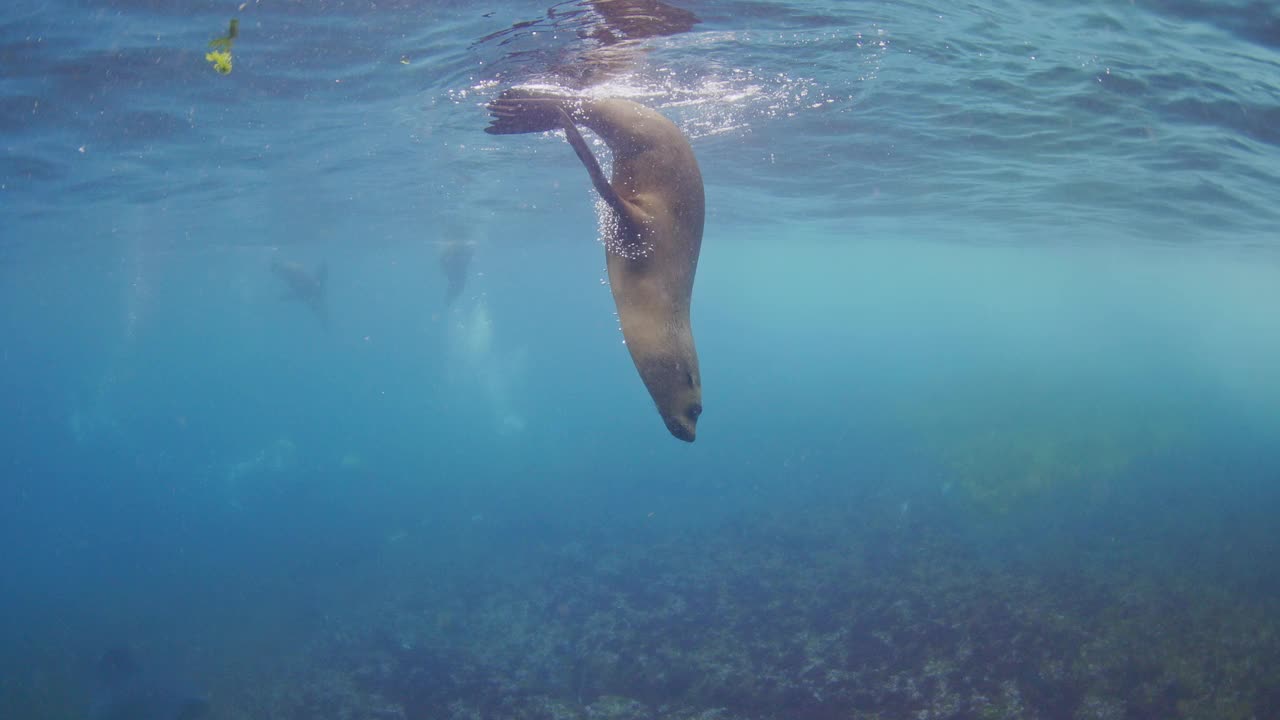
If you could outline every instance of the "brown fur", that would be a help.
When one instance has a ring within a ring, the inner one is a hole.
[[[704,194],[700,171],[688,141],[676,125],[656,111],[625,99],[583,100],[512,89],[489,105],[495,119],[487,131],[494,134],[543,131],[561,127],[591,176],[597,190],[613,209],[618,221],[606,237],[608,274],[626,343],[633,360],[669,431],[676,437],[692,443],[702,409],[699,365],[690,324],[690,302],[701,242],[704,218]],[[586,125],[606,142],[613,156],[612,176],[608,181],[574,125]]]

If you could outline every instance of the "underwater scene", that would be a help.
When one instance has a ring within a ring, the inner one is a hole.
[[[1280,5],[1250,0],[977,0],[562,0],[6,0],[0,25],[0,720],[1264,720],[1280,714]]]

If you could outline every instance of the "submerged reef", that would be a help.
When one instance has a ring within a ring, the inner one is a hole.
[[[255,694],[230,699],[218,718],[310,718],[579,720],[986,719],[1104,720],[1139,717],[1244,718],[1280,716],[1280,601],[1209,579],[1184,564],[1153,562],[1149,546],[1082,543],[1068,557],[1042,548],[993,554],[1021,531],[978,539],[923,507],[904,518],[887,507],[807,514],[744,518],[710,529],[612,535],[599,533],[561,542],[532,543],[484,566],[455,557],[417,582],[397,581],[395,590],[360,610],[337,616],[268,681],[242,684]]]

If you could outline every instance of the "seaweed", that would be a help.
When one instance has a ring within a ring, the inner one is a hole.
[[[232,18],[230,22],[227,34],[216,38],[209,42],[210,51],[206,54],[205,59],[212,64],[215,71],[223,75],[231,74],[232,68],[232,46],[234,41],[238,36],[238,19]]]

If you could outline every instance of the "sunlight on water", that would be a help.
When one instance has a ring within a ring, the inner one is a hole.
[[[548,90],[594,98],[623,98],[640,102],[670,113],[691,140],[712,136],[747,132],[771,119],[831,108],[847,111],[859,84],[875,81],[890,46],[887,30],[872,27],[865,33],[857,29],[761,33],[749,31],[704,32],[653,41],[651,47],[637,47],[626,53],[618,71],[585,87],[556,82],[554,76],[533,65],[522,76],[510,71],[500,79],[488,78],[462,88],[452,88],[446,91],[453,102],[462,104],[486,101],[505,85]],[[785,72],[723,64],[718,58],[730,56],[731,49],[759,43],[781,48],[804,48],[834,44],[851,48],[851,74],[840,79],[840,84]]]

